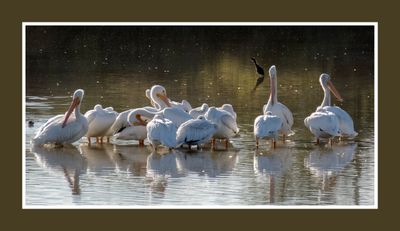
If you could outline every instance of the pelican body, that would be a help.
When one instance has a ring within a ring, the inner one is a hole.
[[[80,106],[83,99],[84,93],[83,89],[77,89],[73,95],[73,99],[69,108],[65,115],[58,115],[50,119],[43,125],[39,129],[35,136],[31,141],[33,145],[37,145],[52,144],[61,145],[75,142],[79,140],[87,133],[88,129],[88,122],[86,118],[80,113]],[[75,112],[73,116],[71,115],[73,111]]]
[[[279,134],[279,130],[282,128],[283,124],[282,120],[277,116],[272,114],[271,112],[267,112],[266,115],[261,115],[256,118],[254,122],[254,133],[256,141],[256,147],[258,148],[259,143],[259,139],[271,139],[274,149],[276,146],[276,141],[278,138]]]
[[[275,65],[272,65],[269,70],[270,80],[270,96],[268,101],[266,105],[264,105],[263,110],[264,116],[268,111],[270,112],[274,115],[278,116],[282,121],[283,125],[279,132],[279,133],[283,135],[283,139],[285,139],[285,136],[289,136],[294,134],[294,133],[291,129],[294,123],[293,116],[290,110],[283,104],[279,102],[278,103],[277,94],[277,73]]]
[[[205,118],[211,122],[217,125],[217,131],[214,133],[213,138],[213,146],[215,146],[215,139],[225,139],[225,145],[226,149],[228,146],[229,138],[230,138],[236,135],[239,131],[236,121],[233,115],[230,113],[224,110],[213,107],[210,107],[206,114],[205,113]]]
[[[204,103],[203,102],[202,106],[195,108],[193,108],[193,109],[189,111],[189,114],[194,118],[198,118],[198,116],[205,115],[205,114],[209,108],[208,104]]]
[[[204,116],[200,116],[196,119],[192,119],[187,121],[180,126],[177,131],[177,145],[179,146],[183,144],[189,145],[189,150],[191,147],[191,145],[196,145],[199,150],[200,145],[209,141],[217,130],[217,125],[210,122],[210,121],[206,120]]]
[[[114,112],[112,108],[109,108],[103,109],[101,105],[97,104],[94,108],[95,109],[87,111],[84,116],[87,118],[88,124],[88,130],[86,134],[87,139],[90,145],[90,138],[92,137],[96,137],[96,140],[99,136],[100,137],[100,141],[103,142],[103,137],[109,135],[107,134],[109,129],[113,124],[118,114],[118,113]]]
[[[163,145],[170,148],[174,148],[177,146],[176,143],[176,135],[177,129],[174,123],[158,114],[147,124],[147,137],[152,146],[154,151],[156,151],[159,144]]]
[[[321,105],[317,109],[317,110],[304,120],[306,127],[314,134],[317,139],[317,143],[319,143],[319,138],[332,138],[336,136],[344,136],[353,137],[358,134],[354,131],[353,122],[350,116],[343,110],[338,107],[331,107],[331,97],[330,93],[331,91],[339,101],[344,101],[336,89],[333,84],[330,80],[330,76],[328,74],[322,73],[319,80],[324,93],[324,97]]]
[[[152,111],[149,111],[144,108],[137,108],[139,109],[134,109],[128,114],[127,119],[128,126],[123,128],[117,133],[116,132],[115,137],[116,139],[125,140],[138,140],[139,142],[139,146],[143,146],[144,144],[144,140],[146,139],[147,135],[147,131],[146,126],[149,121],[152,120],[155,115]]]

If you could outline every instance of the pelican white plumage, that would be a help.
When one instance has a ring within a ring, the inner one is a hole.
[[[177,146],[176,143],[176,136],[177,128],[173,122],[167,119],[162,117],[162,115],[158,114],[147,124],[147,137],[153,148],[153,152],[157,150],[157,146],[160,145],[160,144],[170,148],[174,148]]]
[[[213,147],[215,147],[215,138],[218,139],[225,139],[225,146],[227,149],[228,145],[229,139],[238,133],[239,131],[236,121],[232,115],[228,112],[224,110],[213,107],[210,107],[205,116],[206,119],[217,125],[217,131],[214,133],[213,138]]]
[[[86,133],[88,129],[88,124],[87,120],[80,112],[80,106],[83,99],[84,93],[83,89],[77,89],[73,95],[73,99],[69,108],[65,115],[58,115],[50,119],[43,125],[39,129],[35,136],[31,141],[33,145],[37,145],[52,144],[61,145],[75,142],[81,139]],[[70,116],[74,110],[75,111],[74,116]]]
[[[185,122],[178,128],[177,133],[177,146],[185,144],[189,145],[189,149],[191,149],[191,145],[197,145],[197,149],[199,149],[201,144],[209,141],[217,130],[217,125],[210,122],[210,121],[206,120],[204,116],[200,115],[197,119],[191,119]]]
[[[313,133],[317,140],[317,144],[319,144],[320,140],[320,138],[329,138],[329,139],[340,135],[339,124],[339,122],[336,116],[336,115],[331,112],[322,110],[318,110],[306,118],[305,117],[304,123],[307,128]]]
[[[193,119],[193,117],[191,116],[183,110],[179,108],[174,108],[168,107],[170,108],[165,108],[157,113],[158,114],[163,118],[170,120],[176,127],[177,128],[182,124],[187,121],[191,119]]]
[[[146,127],[147,123],[152,120],[155,115],[156,114],[143,108],[137,108],[139,109],[134,109],[128,114],[127,121],[129,125],[129,126],[123,128],[117,133],[113,136],[117,139],[124,140],[138,140],[139,142],[139,146],[144,146],[144,140],[145,140],[147,136],[147,132]]]
[[[294,134],[294,133],[291,129],[292,126],[294,122],[292,113],[291,112],[285,105],[279,102],[278,103],[277,94],[277,73],[275,65],[272,65],[269,70],[270,80],[270,96],[268,101],[266,105],[264,105],[263,109],[263,113],[265,114],[269,111],[274,115],[278,116],[278,117],[282,120],[283,124],[282,128],[279,133],[283,135],[283,140],[285,140],[285,136],[289,136]]]
[[[103,141],[103,137],[107,135],[108,129],[111,127],[115,120],[118,114],[112,110],[114,109],[109,107],[110,108],[103,109],[101,105],[97,104],[98,105],[95,105],[94,109],[87,111],[84,116],[87,118],[88,124],[88,130],[86,134],[89,144],[91,143],[91,137],[96,137],[97,142],[99,139],[97,138],[101,138],[100,139],[101,144]]]
[[[235,120],[237,119],[237,115],[233,108],[234,107],[230,104],[224,104],[218,109],[224,110],[228,112],[233,116]]]
[[[208,104],[204,103],[203,102],[202,106],[194,108],[193,109],[189,111],[189,114],[194,118],[199,118],[197,117],[201,115],[205,115],[205,114],[209,108]]]
[[[331,106],[330,89],[335,96],[336,96],[339,101],[343,101],[339,93],[334,86],[328,74],[324,73],[320,75],[320,80],[319,80],[324,92],[324,96],[323,100],[321,104],[316,110],[323,110],[331,112],[336,115],[339,122],[340,132],[340,137],[353,138],[359,134],[354,130],[354,126],[353,121],[350,115],[344,110],[337,106]]]
[[[175,108],[179,108],[188,113],[192,110],[192,106],[190,104],[187,100],[182,100],[182,102],[181,103],[174,101],[170,100],[171,107]]]
[[[254,133],[256,141],[256,146],[258,149],[259,143],[259,139],[271,139],[272,141],[273,148],[277,147],[276,146],[276,140],[278,139],[279,131],[282,128],[283,124],[282,120],[277,116],[268,111],[265,115],[261,115],[256,118],[254,122]]]

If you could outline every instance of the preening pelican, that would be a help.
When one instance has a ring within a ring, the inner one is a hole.
[[[225,146],[227,149],[228,145],[229,139],[230,138],[237,134],[239,131],[236,121],[232,115],[228,112],[224,110],[213,107],[210,107],[205,116],[206,119],[217,125],[217,131],[214,133],[213,138],[213,147],[215,147],[215,138],[220,139],[225,139]]]
[[[282,120],[283,124],[282,128],[279,133],[283,135],[283,140],[285,140],[285,136],[289,136],[294,134],[294,133],[291,129],[292,126],[294,121],[293,120],[293,116],[290,110],[283,104],[279,102],[278,103],[277,94],[277,73],[275,65],[272,65],[269,70],[270,80],[270,96],[268,102],[263,108],[263,113],[265,114],[269,111],[274,115],[278,116],[281,120]]]
[[[175,125],[171,121],[167,119],[162,117],[162,115],[157,114],[147,125],[147,137],[153,148],[153,152],[157,150],[157,146],[161,144],[165,146],[170,148],[174,148],[177,146],[176,143],[176,135],[177,129]]]
[[[320,110],[313,113],[304,120],[304,123],[307,128],[314,134],[317,139],[317,144],[319,144],[320,138],[332,138],[340,135],[339,124],[339,122],[335,114],[332,113],[328,111]]]
[[[209,108],[208,104],[204,103],[203,102],[202,106],[195,108],[193,108],[193,109],[189,111],[190,116],[192,116],[194,118],[199,118],[197,117],[201,115],[205,115],[205,114]]]
[[[116,111],[115,113],[112,108],[109,108],[103,109],[101,105],[97,104],[94,108],[95,109],[87,111],[84,116],[87,118],[88,124],[88,132],[87,130],[86,136],[90,145],[91,141],[91,137],[96,137],[97,142],[99,137],[102,144],[103,140],[103,136],[106,136],[109,128],[111,127],[115,120],[117,116],[117,115]]]
[[[144,146],[144,140],[147,136],[147,133],[146,126],[149,121],[152,120],[155,115],[153,112],[149,111],[144,108],[137,108],[139,109],[134,109],[128,114],[127,121],[129,125],[129,126],[125,127],[116,134],[115,133],[115,137],[116,139],[125,140],[138,140],[139,142],[139,146]]]
[[[336,115],[339,122],[340,132],[340,137],[353,138],[359,134],[354,130],[354,126],[353,121],[350,115],[345,111],[339,107],[335,106],[331,106],[331,102],[330,91],[336,96],[339,101],[343,101],[343,100],[331,81],[330,80],[330,75],[323,73],[320,77],[320,83],[323,89],[324,93],[324,98],[321,105],[316,110],[323,110],[331,112]]]
[[[150,91],[150,97],[154,105],[157,110],[161,110],[167,107],[171,107],[171,104],[164,87],[160,85],[153,85]]]
[[[254,122],[254,133],[256,141],[256,146],[258,149],[259,143],[259,139],[271,139],[272,141],[273,148],[277,147],[276,146],[276,140],[278,139],[279,131],[282,128],[283,124],[282,120],[277,116],[268,111],[265,115],[261,115],[256,118]]]
[[[201,144],[209,141],[217,130],[217,125],[210,122],[210,121],[206,120],[204,116],[200,115],[197,119],[192,119],[185,122],[178,128],[177,133],[177,147],[183,144],[187,144],[191,150],[191,145],[197,145],[197,149],[199,149]]]
[[[32,145],[54,144],[59,145],[70,143],[77,141],[87,133],[88,129],[88,124],[87,120],[80,112],[80,106],[83,99],[84,93],[83,89],[77,89],[73,95],[73,99],[69,108],[65,115],[58,115],[50,119],[43,125],[39,129],[32,141]],[[73,111],[75,111],[74,116],[70,116]]]

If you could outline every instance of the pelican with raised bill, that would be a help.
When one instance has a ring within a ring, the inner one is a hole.
[[[320,83],[323,89],[324,93],[324,98],[321,104],[316,110],[322,110],[330,112],[336,115],[339,122],[340,135],[338,136],[345,138],[353,138],[358,135],[354,128],[354,124],[351,116],[344,110],[337,106],[331,106],[330,90],[341,103],[343,100],[339,93],[333,84],[328,74],[324,73],[320,75]]]
[[[278,103],[277,94],[277,73],[275,65],[272,65],[269,70],[270,80],[270,96],[268,101],[266,105],[264,105],[263,110],[264,116],[269,111],[274,115],[278,116],[282,121],[283,125],[279,132],[279,133],[283,135],[283,140],[285,140],[285,137],[288,136],[292,135],[295,133],[291,130],[291,126],[292,128],[294,122],[292,112],[283,104],[279,102]]]
[[[58,115],[54,117],[49,119],[45,124],[41,126],[35,136],[31,142],[34,145],[54,144],[58,146],[61,145],[75,142],[79,140],[87,133],[88,129],[88,122],[86,118],[81,114],[80,110],[80,106],[83,99],[84,93],[83,89],[79,89],[74,92],[72,101],[70,106],[65,115]],[[72,112],[75,112],[74,115],[71,116]]]

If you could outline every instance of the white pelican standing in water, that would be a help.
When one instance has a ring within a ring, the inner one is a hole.
[[[83,99],[84,93],[83,89],[77,89],[73,95],[73,99],[69,108],[65,115],[58,115],[50,119],[43,125],[39,129],[35,136],[32,140],[32,145],[37,145],[52,144],[61,145],[74,142],[78,140],[85,135],[88,130],[88,124],[87,120],[80,112],[80,106]],[[73,111],[75,111],[74,116],[70,116]]]
[[[107,135],[108,129],[111,127],[115,120],[118,114],[114,112],[112,108],[109,108],[103,109],[101,105],[97,104],[94,108],[95,109],[87,111],[84,116],[87,118],[88,124],[88,130],[86,134],[89,144],[91,143],[91,137],[96,137],[96,141],[99,142],[99,138],[100,138],[100,142],[103,143],[103,137]]]
[[[236,135],[239,131],[236,121],[233,115],[230,113],[224,110],[213,107],[210,107],[205,116],[206,119],[217,125],[217,131],[214,133],[212,143],[214,149],[215,147],[215,139],[225,139],[225,146],[226,150],[228,148],[229,138],[230,138]]]
[[[278,138],[279,134],[279,130],[282,128],[283,124],[282,120],[277,116],[268,111],[265,115],[261,115],[256,118],[254,122],[254,133],[256,141],[256,146],[258,149],[259,143],[259,139],[271,139],[273,148],[277,147],[276,146],[276,141]]]
[[[138,140],[139,142],[139,146],[144,146],[144,140],[145,140],[147,136],[147,132],[146,127],[147,123],[152,120],[155,115],[153,112],[149,111],[144,108],[139,108],[137,109],[133,109],[129,114],[127,120],[130,126],[126,127],[125,127],[116,134],[115,133],[115,137],[116,139],[125,140]]]
[[[275,65],[272,65],[269,70],[270,80],[270,96],[268,101],[266,105],[264,105],[263,110],[264,115],[269,111],[274,115],[278,116],[278,117],[282,120],[283,124],[282,128],[279,133],[283,135],[283,140],[285,140],[285,136],[289,136],[294,134],[294,133],[291,129],[292,126],[294,121],[293,120],[293,116],[290,110],[283,104],[279,102],[278,103],[277,94],[277,73]]]
[[[330,80],[330,75],[323,73],[320,77],[320,83],[323,89],[324,93],[324,98],[321,104],[316,110],[322,110],[331,112],[336,115],[339,122],[340,132],[340,137],[353,138],[359,134],[354,130],[354,126],[353,121],[350,115],[345,111],[339,107],[335,106],[331,106],[330,89],[335,96],[336,96],[338,100],[342,102],[343,100],[331,81]]]
[[[305,117],[304,123],[307,128],[315,135],[317,144],[321,143],[320,142],[320,138],[329,138],[330,140],[331,145],[332,143],[332,138],[340,135],[339,124],[339,122],[335,114],[331,113],[332,112],[322,110],[318,110],[306,118]]]
[[[161,144],[171,149],[176,147],[176,135],[177,129],[175,125],[169,120],[162,117],[162,115],[157,114],[147,125],[147,137],[153,148],[153,152],[157,150],[157,146]]]
[[[192,119],[185,122],[178,128],[177,133],[177,146],[182,146],[180,145],[186,144],[190,147],[188,148],[191,149],[191,145],[197,145],[197,149],[200,149],[200,145],[204,143],[209,141],[217,130],[217,125],[210,122],[210,121],[206,120],[204,116],[200,115],[197,119]]]

